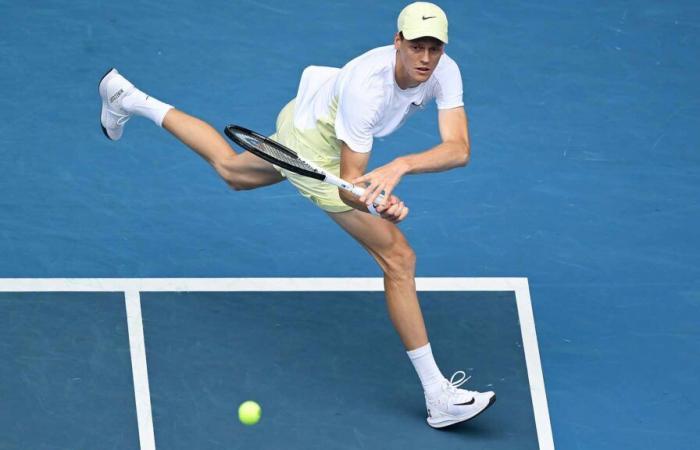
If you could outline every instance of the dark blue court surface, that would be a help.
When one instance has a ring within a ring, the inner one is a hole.
[[[240,292],[236,293],[147,293],[141,295],[154,421],[156,445],[168,449],[280,448],[293,449],[402,449],[411,448],[538,449],[537,439],[515,300],[513,292],[424,292],[421,297],[427,323],[433,329],[432,342],[438,362],[449,378],[453,371],[463,369],[473,376],[466,388],[497,391],[498,402],[473,422],[442,431],[432,430],[425,422],[425,407],[421,385],[387,317],[382,292],[331,292],[309,293]],[[237,422],[237,405],[251,398],[261,403],[264,418],[253,428],[246,427]]]
[[[67,449],[138,449],[138,434],[124,299],[121,293],[0,293],[0,449],[62,450]]]
[[[695,450],[700,440],[700,205],[700,4],[696,1],[439,1],[451,20],[447,53],[460,64],[473,146],[470,166],[445,173],[405,177],[396,192],[412,210],[401,226],[418,257],[419,277],[527,277],[530,283],[556,448],[565,449]],[[338,66],[368,49],[390,43],[403,2],[237,1],[0,1],[0,277],[376,277],[381,272],[357,244],[286,184],[249,192],[231,192],[198,157],[144,119],[133,118],[120,142],[107,142],[99,128],[98,79],[114,65],[148,93],[208,121],[219,130],[231,122],[271,133],[278,110],[294,96],[301,71],[310,64]],[[419,427],[420,400],[413,391],[415,378],[395,338],[385,355],[397,371],[376,396],[363,397],[362,378],[380,370],[376,363],[354,367],[343,361],[354,382],[339,383],[327,374],[331,361],[318,361],[313,342],[296,369],[273,367],[276,381],[290,372],[298,381],[309,366],[327,369],[321,381],[333,385],[347,404],[360,404],[384,418],[393,410],[402,427],[414,422],[420,435],[452,441],[471,437],[485,441],[502,431],[497,408],[471,426],[441,435]],[[153,389],[156,424],[174,429],[179,422],[167,422],[168,401],[223,397],[207,427],[223,431],[243,388],[232,378],[210,376],[252,368],[234,367],[235,338],[219,319],[211,318],[231,342],[231,347],[201,347],[224,366],[201,364],[197,379],[182,354],[197,355],[190,347],[148,353],[158,379],[183,375]],[[78,340],[74,355],[33,363],[38,385],[24,386],[21,376],[25,353],[4,345],[1,386],[19,400],[0,413],[3,434],[10,419],[33,417],[23,400],[42,388],[54,403],[63,403],[71,385],[47,385],[54,372],[65,375],[72,359],[88,351]],[[30,312],[20,300],[3,300],[0,316],[6,343],[27,340],[21,320],[41,320],[62,346],[92,326],[96,312],[79,327],[81,302],[60,296],[57,305]],[[412,117],[398,133],[376,142],[371,168],[403,154],[423,150],[438,142],[436,114],[430,110]],[[493,359],[447,361],[451,369],[474,365],[474,383],[484,383],[483,371],[500,370]],[[242,439],[256,439],[284,408],[266,407],[260,428],[240,429]],[[36,439],[74,430],[66,424],[75,411],[59,415],[61,428],[33,428]],[[300,387],[268,385],[280,401],[291,402]],[[356,351],[378,360],[376,348],[358,338]],[[437,348],[440,361],[456,356],[443,350],[460,344],[449,339]],[[98,357],[125,350],[123,334]],[[173,301],[173,327],[184,307],[195,300]],[[101,423],[102,409],[82,410],[86,419]],[[164,336],[146,322],[147,339],[166,341]],[[411,394],[397,400],[387,386],[411,389]],[[178,384],[203,390],[169,395]],[[167,300],[147,299],[147,320],[153,321],[151,306]],[[282,336],[292,346],[300,336],[290,329]],[[276,361],[278,356],[266,348],[259,360]],[[36,419],[44,425],[55,422],[44,413]],[[134,392],[116,392],[125,403]],[[107,394],[94,391],[93,405]],[[12,440],[4,447],[25,449]],[[394,403],[380,409],[380,398]],[[182,324],[186,334],[195,324]],[[429,330],[438,339],[443,330]],[[81,366],[87,375],[95,366]]]

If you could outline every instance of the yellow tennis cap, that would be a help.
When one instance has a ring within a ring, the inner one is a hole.
[[[448,23],[446,15],[442,9],[434,4],[426,2],[414,2],[405,7],[398,16],[398,31],[403,33],[404,38],[410,40],[416,39],[422,37],[433,37],[438,39],[444,43],[448,43]]]

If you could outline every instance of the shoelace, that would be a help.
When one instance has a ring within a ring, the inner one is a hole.
[[[449,381],[449,385],[447,385],[447,390],[452,393],[456,393],[458,388],[469,380],[471,376],[467,377],[465,371],[456,371],[451,377]],[[455,380],[458,375],[461,375],[461,379]],[[473,391],[464,390],[470,393]]]
[[[128,121],[131,117],[131,115],[126,114],[121,114],[110,110],[108,112],[117,117],[117,122],[116,120],[117,125],[122,125]]]

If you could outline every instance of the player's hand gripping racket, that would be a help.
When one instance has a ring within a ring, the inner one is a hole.
[[[348,182],[304,160],[292,150],[277,142],[248,129],[235,125],[228,125],[225,129],[225,134],[244,149],[265,160],[297,174],[325,182],[350,192],[359,197],[364,193],[365,189]],[[383,202],[384,196],[380,194],[374,201],[375,208]]]

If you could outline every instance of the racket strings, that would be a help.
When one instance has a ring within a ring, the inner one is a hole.
[[[302,169],[314,172],[316,172],[316,170],[305,162],[306,161],[301,160],[276,146],[254,136],[239,133],[235,133],[240,139],[248,143],[259,151],[268,155],[277,160]]]

